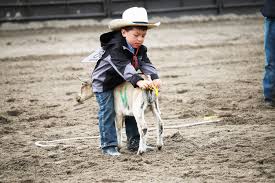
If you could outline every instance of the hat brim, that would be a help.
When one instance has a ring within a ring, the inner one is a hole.
[[[151,29],[159,26],[160,24],[160,22],[154,23],[139,22],[135,23],[127,20],[119,19],[114,19],[116,20],[112,20],[109,24],[109,28],[112,30],[118,30],[124,27],[131,26],[143,26],[149,28],[147,29]]]

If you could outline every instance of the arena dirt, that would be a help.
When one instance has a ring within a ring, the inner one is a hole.
[[[101,33],[107,31],[107,27],[98,25],[73,26],[57,28],[53,27],[18,30],[0,30],[0,85],[1,89],[0,132],[0,182],[167,182],[275,182],[275,110],[264,105],[262,94],[262,82],[264,63],[263,36],[263,17],[256,16],[251,18],[215,19],[208,19],[204,21],[181,21],[167,22],[156,29],[148,31],[146,43],[151,60],[158,69],[163,83],[160,93],[160,107],[165,126],[164,148],[160,151],[150,151],[141,156],[128,151],[125,147],[121,150],[122,155],[114,158],[102,155],[99,146],[98,136],[97,103],[93,98],[80,105],[76,104],[75,97],[80,90],[80,82],[76,76],[88,78],[90,70],[94,64],[79,62],[99,45],[98,38]],[[174,125],[183,125],[220,118],[219,122],[178,128],[168,128]],[[34,145],[38,141],[47,141],[69,138],[70,140],[52,143],[56,146],[42,147]],[[154,119],[151,114],[147,114],[146,118],[151,128],[154,128]],[[150,130],[149,144],[155,145],[155,132]],[[70,139],[77,137],[85,137],[81,139]]]

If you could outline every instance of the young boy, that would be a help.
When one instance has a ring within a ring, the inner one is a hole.
[[[159,88],[161,84],[156,68],[152,64],[147,56],[147,48],[141,44],[143,43],[148,29],[156,27],[160,25],[160,23],[148,23],[147,11],[143,8],[133,7],[124,11],[121,19],[117,19],[113,20],[109,23],[109,27],[112,31],[101,35],[100,38],[102,49],[105,51],[98,61],[92,74],[92,87],[99,105],[99,110],[98,114],[99,118],[99,124],[101,147],[103,154],[114,156],[121,155],[117,150],[117,140],[115,124],[114,98],[113,89],[120,84],[126,81],[130,82],[134,87],[138,87],[145,89],[153,84]],[[127,148],[132,151],[136,151],[139,146],[139,135],[136,123],[135,118],[131,116],[126,116],[125,120],[127,139]],[[138,74],[138,70],[145,74],[151,76],[152,82],[145,80]]]

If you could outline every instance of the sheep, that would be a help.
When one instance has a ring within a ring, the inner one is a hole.
[[[124,82],[116,87],[114,90],[114,100],[116,117],[115,122],[116,122],[118,145],[118,149],[122,148],[122,131],[124,119],[125,116],[134,116],[136,120],[138,129],[140,136],[139,146],[137,154],[140,155],[146,152],[148,146],[146,144],[148,128],[147,124],[144,117],[145,111],[147,112],[146,108],[147,109],[151,110],[155,117],[157,121],[157,146],[158,150],[161,150],[163,143],[163,123],[161,117],[161,113],[159,109],[158,96],[158,91],[155,87],[150,88],[152,89],[144,90],[140,88],[135,88],[128,82]],[[81,93],[76,97],[77,102],[81,103],[93,96],[91,82],[84,81],[86,82],[82,82]]]

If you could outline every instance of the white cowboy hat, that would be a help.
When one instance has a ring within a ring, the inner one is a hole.
[[[118,30],[122,28],[122,27],[133,26],[145,26],[149,29],[160,26],[160,22],[154,23],[149,23],[146,9],[142,7],[133,7],[124,11],[122,15],[122,19],[118,19],[112,20],[109,24],[109,28],[112,30]]]

